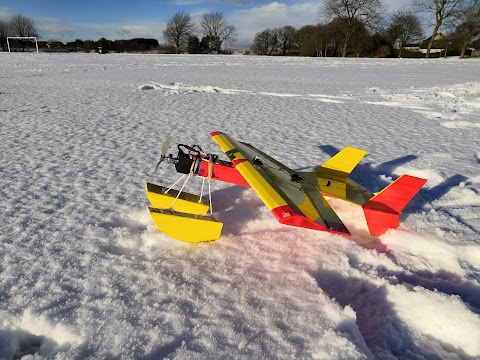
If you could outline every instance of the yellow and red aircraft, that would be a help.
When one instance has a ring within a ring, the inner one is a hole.
[[[350,232],[326,200],[325,196],[341,199],[361,207],[371,236],[379,236],[389,229],[399,227],[399,214],[426,182],[426,180],[408,175],[401,176],[376,195],[347,177],[367,152],[353,147],[346,147],[312,172],[299,172],[293,170],[251,145],[237,140],[222,132],[212,132],[211,136],[230,160],[225,162],[212,154],[207,154],[198,146],[178,145],[178,157],[166,156],[164,150],[159,164],[164,160],[174,163],[177,172],[182,173],[186,179],[180,191],[149,183],[146,184],[147,196],[152,205],[149,210],[153,220],[159,230],[177,240],[194,243],[220,239],[223,223],[212,217],[210,189],[210,180],[217,180],[243,186],[251,187],[280,223],[316,230],[325,231],[348,236]],[[208,200],[203,195],[203,187],[200,196],[183,192],[187,180],[193,176],[198,176],[208,180],[209,192]]]

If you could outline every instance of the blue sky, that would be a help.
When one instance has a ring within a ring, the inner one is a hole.
[[[247,46],[255,34],[267,28],[289,25],[297,27],[317,22],[321,1],[301,1],[280,0],[276,1],[220,0],[207,1],[203,0],[139,0],[135,1],[119,0],[0,0],[0,19],[6,19],[15,14],[20,13],[33,19],[38,27],[41,39],[46,40],[72,41],[78,38],[95,40],[101,37],[112,39],[125,39],[137,37],[155,38],[163,42],[162,32],[166,24],[175,12],[180,11],[190,13],[195,20],[200,20],[203,13],[211,11],[222,11],[230,24],[237,26],[239,33],[238,45]],[[409,4],[409,0],[384,0],[391,12]]]

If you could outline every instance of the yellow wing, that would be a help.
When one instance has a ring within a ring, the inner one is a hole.
[[[236,141],[226,134],[219,132],[213,132],[211,136],[233,163],[235,167],[277,219],[281,223],[313,229],[349,235],[350,233],[321,194],[316,183],[316,177],[310,178],[303,178],[294,171],[251,145]]]

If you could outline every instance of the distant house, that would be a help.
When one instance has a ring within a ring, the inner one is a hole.
[[[51,50],[58,49],[62,49],[66,48],[66,44],[62,43],[64,42],[56,41],[50,41],[48,42],[47,43],[47,48]]]
[[[445,37],[446,36],[441,33],[439,33],[435,36],[430,53],[433,54],[441,53],[448,50],[448,48],[451,43],[451,41]],[[430,42],[431,38],[431,37],[422,42],[420,45],[420,51],[425,54],[426,54],[429,42]]]
[[[443,34],[440,33],[435,36],[430,53],[433,54],[437,54],[441,55],[443,52],[447,51],[451,42],[450,40],[446,38]],[[403,50],[414,52],[418,52],[421,53],[426,54],[427,50],[431,37],[419,43],[407,44],[404,45]]]

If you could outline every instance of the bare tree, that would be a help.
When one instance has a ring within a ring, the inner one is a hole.
[[[252,49],[261,55],[270,55],[278,49],[279,42],[278,41],[278,31],[275,29],[267,29],[263,31],[256,34],[253,41]]]
[[[238,32],[237,28],[233,25],[227,25],[223,31],[222,32],[220,38],[222,41],[222,43],[226,43],[233,44],[236,40],[238,36]],[[217,50],[220,50],[220,46],[219,49]]]
[[[324,0],[319,14],[328,22],[335,20],[342,24],[344,38],[341,55],[346,57],[349,43],[356,29],[359,21],[368,28],[374,27],[381,19],[386,10],[383,0]]]
[[[18,15],[14,15],[10,18],[9,25],[9,29],[11,36],[26,37],[38,37],[38,31],[35,25],[33,20],[21,14],[16,14]],[[25,51],[25,47],[26,45],[25,41],[23,41],[23,51]]]
[[[12,16],[9,22],[9,25],[12,36],[27,37],[34,37],[38,36],[38,31],[32,19],[29,18],[20,14]]]
[[[398,42],[399,50],[399,59],[402,55],[402,50],[407,43],[419,40],[423,37],[423,29],[419,19],[414,13],[410,11],[401,10],[396,12],[392,15],[392,21],[388,29],[388,32],[393,42]]]
[[[476,39],[480,37],[480,0],[469,0],[465,6],[458,14],[457,18],[457,22],[453,33],[453,37],[458,43],[460,50],[460,58],[464,57],[467,46],[471,43]]]
[[[201,28],[204,36],[210,38],[212,42],[211,46],[214,51],[220,52],[223,42],[232,43],[237,39],[238,33],[237,28],[233,25],[229,25],[225,17],[222,12],[216,11],[218,12],[210,12],[204,14],[200,23]]]
[[[192,36],[195,30],[195,24],[190,15],[186,13],[182,12],[176,12],[167,24],[166,28],[163,32],[164,37],[168,44],[174,46],[177,54],[188,44],[189,37]]]
[[[282,53],[282,55],[286,55],[287,51],[289,51],[293,44],[294,36],[296,29],[292,26],[283,26],[285,27],[278,28],[277,31],[277,35],[278,39],[279,47]]]
[[[282,55],[286,55],[293,45],[295,39],[296,29],[292,26],[285,26],[279,28],[271,29],[267,29],[263,31],[256,34],[254,40],[253,44],[252,49],[262,54],[266,55],[270,55],[276,51],[280,51]]]
[[[430,54],[435,38],[445,21],[456,17],[461,10],[466,0],[412,0],[412,5],[414,10],[420,12],[433,15],[434,18],[432,34],[429,41],[425,58],[429,58]]]

